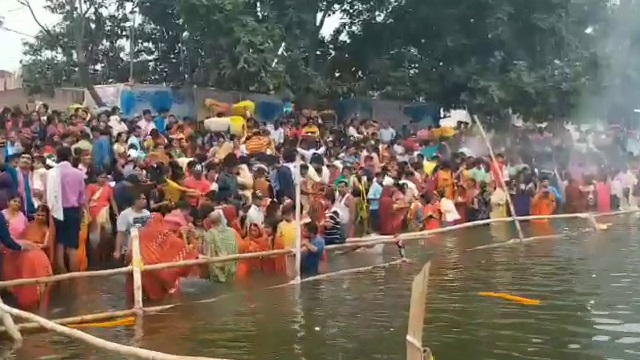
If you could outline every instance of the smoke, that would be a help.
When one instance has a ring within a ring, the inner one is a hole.
[[[637,118],[633,111],[640,106],[640,39],[640,0],[610,0],[604,4],[597,0],[587,0],[593,5],[590,16],[594,23],[584,28],[584,35],[588,38],[586,43],[592,45],[597,59],[597,68],[594,73],[588,74],[590,79],[588,88],[583,95],[578,107],[574,113],[574,118],[581,121],[598,119],[616,122],[627,121]]]

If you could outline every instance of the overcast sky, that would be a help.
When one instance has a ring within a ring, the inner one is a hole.
[[[0,16],[5,18],[5,29],[0,29],[0,43],[2,47],[0,54],[0,70],[5,70],[14,71],[19,69],[22,56],[22,41],[27,40],[38,32],[39,28],[27,9],[19,4],[16,0],[0,0]],[[47,0],[29,0],[40,22],[47,26],[51,26],[57,22],[57,17],[47,12],[43,7]],[[339,16],[334,16],[327,19],[322,33],[328,33],[337,26],[340,20]]]

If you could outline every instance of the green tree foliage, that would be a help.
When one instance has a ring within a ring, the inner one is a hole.
[[[146,83],[189,84],[232,90],[296,94],[299,104],[311,99],[331,99],[360,96],[404,100],[428,100],[447,106],[467,106],[475,112],[492,116],[505,114],[509,109],[535,119],[568,116],[591,98],[602,93],[627,92],[640,83],[640,75],[627,73],[636,65],[607,55],[616,42],[611,40],[612,34],[620,34],[624,28],[614,24],[623,16],[634,18],[638,0],[632,0],[622,9],[598,0],[469,0],[461,2],[440,0],[116,0],[48,0],[48,9],[63,18],[58,25],[44,30],[26,47],[24,63],[25,83],[39,91],[61,86],[128,81],[130,54],[133,59],[133,73],[135,81]],[[329,36],[321,32],[328,18],[337,14],[343,19]],[[636,41],[629,41],[623,53],[632,54],[640,49]],[[139,14],[133,33],[133,11]],[[78,1],[84,1],[83,12],[78,10]],[[626,38],[634,39],[626,29]],[[128,54],[131,42],[134,53]]]

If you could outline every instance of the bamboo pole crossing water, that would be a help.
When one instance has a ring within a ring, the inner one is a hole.
[[[0,314],[4,327],[0,329],[9,333],[18,345],[22,338],[20,330],[43,328],[83,341],[108,351],[144,359],[165,359],[170,360],[179,359],[190,360],[211,358],[186,357],[161,353],[117,344],[91,336],[78,330],[62,326],[69,324],[101,320],[135,314],[151,313],[168,309],[179,304],[145,308],[142,305],[141,277],[143,272],[172,268],[213,263],[222,263],[247,259],[262,258],[295,254],[293,249],[276,250],[253,253],[231,255],[213,258],[205,258],[144,266],[139,256],[139,250],[133,252],[132,266],[106,270],[71,273],[40,278],[22,279],[0,282],[0,289],[21,285],[46,284],[70,279],[88,277],[102,277],[139,272],[140,279],[134,281],[134,308],[122,311],[114,311],[54,320],[49,320],[33,314],[21,311],[0,303]],[[491,224],[519,221],[578,218],[594,221],[597,217],[621,215],[639,212],[640,208],[613,212],[596,214],[592,213],[562,214],[543,216],[531,216],[483,220],[432,230],[401,234],[394,236],[373,236],[348,239],[346,244],[327,246],[327,250],[334,250],[395,243],[399,240],[418,240],[436,234]],[[359,272],[400,263],[405,260],[398,260],[387,263],[354,269],[349,269],[320,275],[302,280],[304,282],[338,276],[348,273]],[[477,247],[470,250],[512,245],[564,236],[560,234],[526,238],[521,241],[516,239],[505,242]],[[11,315],[30,320],[30,323],[14,324]],[[597,231],[599,226],[594,226]],[[281,286],[294,284],[290,283]]]

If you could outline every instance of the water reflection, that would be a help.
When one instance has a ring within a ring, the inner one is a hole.
[[[169,302],[189,302],[229,294],[217,301],[177,307],[165,313],[145,317],[140,346],[169,353],[243,359],[321,360],[328,359],[403,359],[410,286],[413,277],[427,258],[432,261],[424,341],[439,359],[459,360],[476,359],[636,359],[640,340],[640,304],[637,228],[633,218],[607,218],[616,225],[607,232],[584,232],[589,227],[584,220],[524,224],[525,236],[538,236],[562,232],[570,236],[532,243],[522,247],[498,248],[467,252],[468,248],[516,237],[512,226],[467,229],[455,234],[440,234],[409,245],[407,252],[413,264],[264,291],[267,285],[285,280],[260,278],[234,286],[214,286],[202,281],[185,281],[183,293]],[[50,317],[56,317],[126,308],[122,277],[81,282],[74,288],[56,287]],[[28,335],[25,346],[12,356],[17,359],[121,359],[52,334]],[[356,254],[332,257],[330,266],[333,271],[388,261],[398,253],[390,245],[382,254]],[[542,306],[525,306],[477,296],[480,291],[503,292],[542,300]],[[133,342],[134,328],[91,330],[92,334],[125,344]]]

